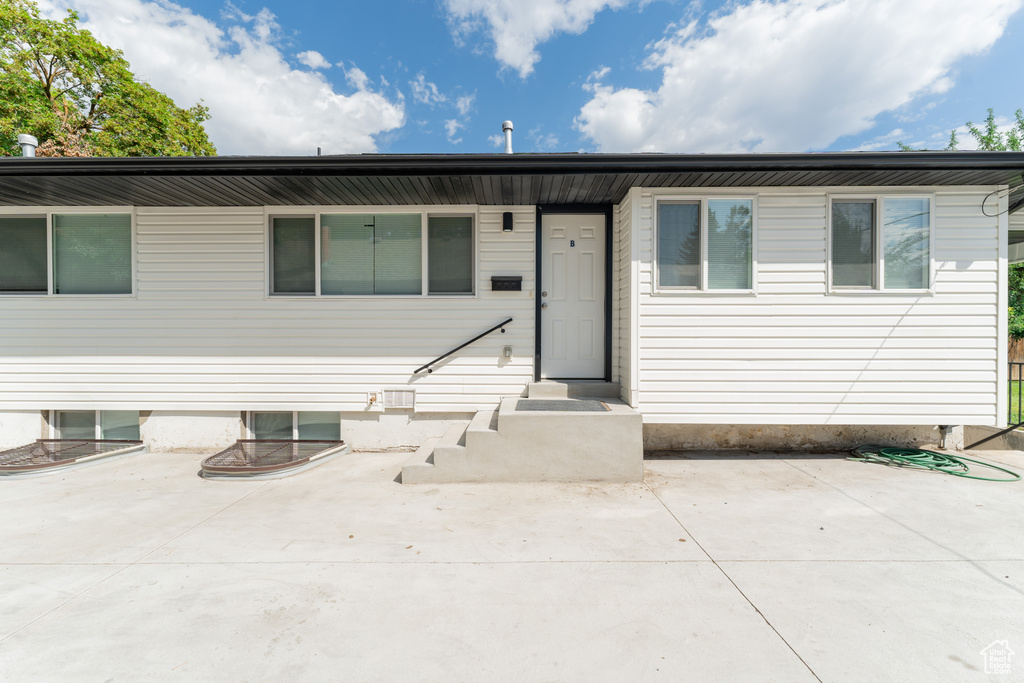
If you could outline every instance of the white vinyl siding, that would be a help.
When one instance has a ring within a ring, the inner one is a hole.
[[[639,407],[646,422],[777,424],[999,424],[997,405],[1000,358],[998,342],[999,222],[982,214],[982,200],[990,189],[951,188],[935,190],[933,204],[935,274],[932,292],[857,292],[829,295],[826,289],[828,189],[763,189],[757,192],[756,295],[722,295],[711,297],[666,296],[653,294],[653,203],[655,190],[643,190],[640,217]]]
[[[269,297],[267,215],[302,214],[301,208],[137,208],[137,297],[1,297],[0,316],[10,334],[0,335],[0,410],[52,409],[157,410],[366,411],[368,390],[415,388],[417,412],[468,412],[497,405],[500,397],[520,393],[533,376],[535,257],[535,208],[494,206],[480,208],[475,226],[477,255],[476,296],[396,298]],[[413,377],[412,371],[506,318],[515,318],[503,334],[497,331],[456,354],[432,373]],[[523,275],[523,292],[490,292],[490,276]],[[514,211],[514,232],[501,232],[502,212]],[[505,364],[500,355],[505,345],[513,347],[513,359]],[[397,212],[393,207],[367,207],[366,213]]]

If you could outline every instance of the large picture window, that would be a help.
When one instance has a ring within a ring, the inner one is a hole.
[[[132,220],[130,214],[52,214],[26,217],[0,216],[0,294],[79,294],[104,295],[131,294],[133,290],[133,275]]]
[[[474,257],[474,220],[472,215],[435,216],[419,213],[328,213],[299,217],[272,217],[270,224],[270,295],[370,296],[381,295],[418,296],[470,295],[474,293],[475,268]]]
[[[831,287],[835,290],[925,290],[930,287],[931,255],[931,199],[927,197],[901,196],[879,196],[875,197],[836,197],[831,200],[830,231]]]
[[[700,198],[696,199],[665,199],[657,202],[656,233],[656,250],[657,288],[661,290],[753,290],[753,200],[744,198]]]

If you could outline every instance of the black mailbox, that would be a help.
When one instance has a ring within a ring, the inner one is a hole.
[[[491,276],[491,287],[492,291],[522,291],[522,276]]]

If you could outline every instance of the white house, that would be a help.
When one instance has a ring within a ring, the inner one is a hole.
[[[1024,232],[1024,211],[1011,216],[1007,188],[1021,184],[1023,153],[936,152],[755,155],[363,155],[307,158],[1,159],[0,170],[0,447],[48,436],[137,434],[154,449],[218,449],[245,435],[341,438],[358,449],[433,443],[466,450],[471,419],[485,432],[502,398],[525,396],[531,382],[584,379],[565,388],[538,385],[530,395],[618,396],[605,404],[638,415],[628,478],[635,478],[641,436],[647,448],[841,446],[870,441],[935,443],[938,425],[1004,425],[1007,412],[1006,279],[1011,223]],[[423,371],[416,370],[511,317],[509,322]],[[452,478],[475,478],[470,465]]]

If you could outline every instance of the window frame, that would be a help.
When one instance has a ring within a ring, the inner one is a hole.
[[[94,412],[94,437],[97,441],[102,440],[102,424],[101,417],[102,409],[50,409],[47,421],[48,432],[51,439],[64,439],[61,433],[62,428],[59,422],[60,414],[66,412]],[[143,422],[142,417],[142,411],[128,411],[129,412],[138,412],[138,421],[140,432],[140,440],[142,440],[141,435],[141,430]]]
[[[697,296],[717,296],[756,295],[758,284],[757,240],[758,236],[758,197],[757,193],[731,192],[676,193],[660,192],[652,196],[652,238],[651,243],[652,265],[652,293],[656,295]],[[709,289],[708,284],[709,265],[708,256],[708,248],[709,200],[751,201],[751,287],[743,289]],[[699,277],[700,283],[698,287],[678,286],[664,286],[660,284],[659,237],[660,204],[691,203],[698,202],[700,206],[699,213],[700,220],[699,231],[700,244]]]
[[[299,426],[299,420],[298,416],[300,412],[315,412],[334,413],[338,416],[339,434],[339,438],[341,433],[341,411],[323,410],[324,411],[294,410],[252,410],[246,411],[245,430],[248,439],[256,440],[255,432],[253,428],[254,422],[254,415],[258,413],[286,413],[290,412],[292,415],[292,436],[291,440],[300,441],[298,434]]]
[[[829,193],[827,197],[826,216],[826,292],[831,295],[880,295],[933,294],[936,274],[935,243],[936,232],[935,219],[935,194],[931,192],[899,191],[890,192]],[[926,199],[929,203],[929,212],[928,285],[923,288],[910,289],[886,288],[884,280],[885,246],[883,223],[886,199]],[[875,232],[873,244],[875,255],[872,267],[872,283],[871,287],[835,285],[833,281],[833,204],[835,200],[844,201],[852,201],[873,202],[874,209],[873,217]]]
[[[375,206],[321,206],[299,207],[290,206],[264,207],[265,273],[264,299],[307,299],[330,300],[344,299],[373,300],[396,299],[474,299],[480,296],[480,214],[478,205],[443,206],[435,205],[426,206],[379,205]],[[321,216],[334,214],[419,214],[421,238],[421,292],[417,294],[325,294],[321,292],[322,278],[322,235]],[[429,294],[429,221],[430,217],[470,217],[472,221],[472,293]],[[314,218],[315,241],[314,250],[314,271],[315,291],[311,293],[273,293],[273,219],[278,218]]]
[[[137,215],[135,207],[118,206],[100,207],[78,207],[52,206],[50,207],[0,207],[0,218],[46,218],[46,242],[47,292],[30,292],[0,291],[0,298],[12,297],[19,298],[26,297],[97,298],[103,299],[138,298],[138,278]],[[97,293],[55,293],[54,242],[54,215],[88,215],[90,214],[121,214],[130,216],[130,234],[131,292],[103,294]]]

